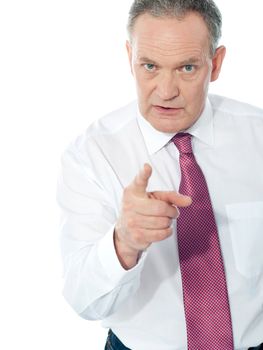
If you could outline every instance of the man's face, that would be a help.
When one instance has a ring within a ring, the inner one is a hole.
[[[132,72],[135,78],[140,111],[144,118],[149,121],[154,128],[163,132],[178,132],[189,128],[199,117],[203,110],[208,90],[209,82],[217,79],[225,53],[225,47],[220,47],[212,58],[210,52],[210,44],[208,30],[205,23],[201,17],[194,13],[190,13],[182,20],[165,17],[157,18],[147,14],[141,15],[136,21],[132,35],[132,43],[127,42],[127,46]]]

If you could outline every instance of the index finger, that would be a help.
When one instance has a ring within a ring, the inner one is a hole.
[[[192,204],[192,200],[191,197],[184,195],[181,194],[175,191],[156,191],[151,193],[154,198],[157,199],[164,201],[170,204],[174,205],[178,207],[186,207]]]

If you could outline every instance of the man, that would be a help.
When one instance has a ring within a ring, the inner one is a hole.
[[[101,319],[104,327],[111,328],[105,349],[111,350],[130,349],[134,350],[235,349],[262,348],[263,336],[263,258],[261,253],[263,241],[263,179],[261,175],[263,168],[263,112],[257,108],[218,96],[208,96],[209,83],[217,80],[225,55],[226,47],[218,46],[221,30],[221,14],[212,0],[135,0],[131,8],[128,28],[130,37],[127,47],[131,68],[137,87],[138,101],[108,115],[95,123],[67,149],[62,158],[62,172],[58,189],[58,200],[63,211],[62,245],[65,268],[65,297],[79,315],[87,319]]]

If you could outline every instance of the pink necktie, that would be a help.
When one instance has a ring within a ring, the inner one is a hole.
[[[181,269],[187,334],[188,350],[233,350],[233,341],[231,319],[225,275],[218,234],[212,207],[206,182],[203,173],[196,161],[192,152],[191,139],[191,135],[186,133],[179,133],[172,139],[178,149],[180,154],[181,180],[179,192],[192,197],[192,204],[186,208],[180,208],[180,215],[177,221],[177,229],[179,256]]]

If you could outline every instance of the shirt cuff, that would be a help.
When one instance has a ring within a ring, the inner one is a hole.
[[[143,252],[136,266],[135,265],[132,269],[126,270],[122,267],[120,263],[115,250],[114,241],[114,230],[115,226],[114,225],[100,241],[99,241],[97,249],[97,254],[104,271],[109,279],[113,284],[114,286],[123,284],[127,283],[131,280],[139,276],[143,268],[145,260],[147,255],[147,251]]]

